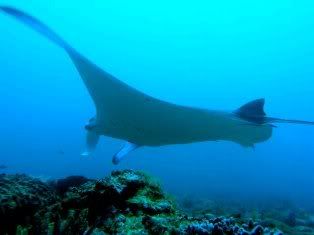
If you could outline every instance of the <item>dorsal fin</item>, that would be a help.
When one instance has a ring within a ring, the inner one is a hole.
[[[252,123],[259,124],[264,124],[266,121],[266,114],[264,111],[264,105],[265,101],[264,98],[260,98],[262,99],[257,99],[245,104],[235,111],[234,114],[240,118],[244,120],[248,121]]]
[[[259,99],[257,99],[247,103],[242,106],[238,109],[237,109],[235,113],[238,114],[241,118],[241,116],[248,117],[262,117],[266,116],[266,112],[265,114],[264,109],[265,99],[263,98]]]

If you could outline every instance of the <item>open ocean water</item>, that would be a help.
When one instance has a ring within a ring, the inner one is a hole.
[[[201,108],[233,111],[249,101],[265,97],[265,111],[269,116],[282,118],[314,121],[314,2],[305,0],[251,1],[246,0],[234,1],[78,1],[2,0],[0,4],[17,8],[39,19],[51,28],[74,48],[103,69],[127,84],[153,97],[173,103]],[[90,156],[79,156],[85,145],[85,125],[95,114],[94,104],[75,67],[64,50],[29,28],[0,11],[0,102],[1,110],[0,173],[13,174],[22,173],[45,180],[77,175],[99,180],[114,170],[131,169],[144,171],[160,181],[165,192],[171,194],[180,205],[190,212],[200,211],[206,207],[220,209],[222,214],[229,214],[239,208],[249,207],[248,211],[260,211],[260,207],[281,209],[290,219],[293,213],[299,214],[306,213],[302,218],[312,220],[312,224],[301,225],[309,228],[314,225],[314,126],[283,123],[276,124],[271,138],[250,148],[245,148],[238,144],[226,141],[207,142],[157,147],[143,147],[132,152],[118,165],[112,164],[112,156],[124,145],[122,140],[102,136],[94,153]],[[294,234],[314,234],[313,230]]]

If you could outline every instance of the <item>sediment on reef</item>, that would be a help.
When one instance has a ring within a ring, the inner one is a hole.
[[[73,176],[61,180],[45,183],[24,175],[0,175],[0,234],[211,234],[215,235],[224,234],[232,235],[243,234],[257,235],[262,234],[281,234],[279,230],[262,227],[259,223],[252,221],[245,227],[234,218],[218,217],[203,215],[195,217],[186,215],[178,209],[173,200],[163,192],[156,180],[141,172],[129,170],[113,171],[110,176],[97,181],[78,176]]]

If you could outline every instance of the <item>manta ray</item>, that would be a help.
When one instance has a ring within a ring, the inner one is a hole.
[[[47,38],[54,43],[65,50],[79,73],[95,105],[96,115],[90,119],[86,127],[86,151],[81,155],[89,155],[95,148],[101,135],[124,140],[125,144],[113,157],[113,163],[118,164],[125,155],[142,146],[159,146],[208,141],[217,141],[221,140],[234,142],[246,147],[252,147],[257,143],[268,140],[272,136],[273,124],[278,122],[308,124],[313,125],[313,122],[268,117],[264,111],[264,99],[258,99],[250,102],[233,111],[226,111],[210,110],[179,105],[157,99],[130,86],[103,70],[76,50],[42,22],[27,13],[8,6],[0,6],[0,10],[15,18]]]

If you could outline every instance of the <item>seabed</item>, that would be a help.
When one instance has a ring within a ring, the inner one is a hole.
[[[314,234],[314,213],[295,208],[288,203],[280,203],[270,209],[257,209],[253,207],[244,207],[233,203],[194,199],[187,197],[176,202],[171,196],[165,194],[157,180],[142,172],[129,170],[113,171],[110,176],[100,180],[93,180],[80,176],[71,176],[63,179],[53,180],[46,182],[22,174],[8,175],[4,174],[0,175],[0,234],[15,234],[19,235],[34,234],[89,234],[93,235],[104,234],[197,234],[228,235],[291,234],[295,235],[304,234]]]

